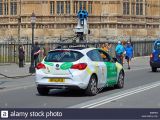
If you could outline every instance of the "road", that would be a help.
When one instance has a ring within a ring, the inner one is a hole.
[[[60,90],[52,90],[48,96],[40,96],[37,92],[36,87],[34,82],[35,76],[31,76],[23,78],[15,79],[6,78],[2,77],[0,79],[0,107],[3,108],[160,108],[160,93],[159,95],[160,87],[160,71],[159,71],[155,73],[151,72],[151,70],[148,63],[149,59],[148,57],[145,57],[141,58],[135,58],[132,62],[131,66],[131,70],[127,70],[126,64],[125,66],[124,64],[125,72],[125,85],[123,89],[106,88],[101,91],[98,95],[90,97],[91,96],[85,96],[82,92],[78,91]]]

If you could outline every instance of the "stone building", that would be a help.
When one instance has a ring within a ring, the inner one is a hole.
[[[104,39],[112,37],[127,36],[145,37],[148,36],[156,38],[160,36],[160,0],[0,0],[0,38],[5,38],[10,36],[19,38],[27,37],[31,38],[31,22],[30,18],[33,10],[36,16],[35,34],[35,38],[42,39],[52,38],[67,37],[75,36],[73,29],[77,24],[77,17],[76,15],[80,8],[88,10],[89,16],[88,21],[91,34],[88,36],[92,39]]]

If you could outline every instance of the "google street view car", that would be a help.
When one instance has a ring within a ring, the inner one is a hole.
[[[91,95],[92,96],[97,94],[100,88],[112,86],[114,86],[118,88],[123,88],[124,84],[124,71],[122,65],[118,63],[116,59],[111,57],[109,54],[104,51],[100,49],[94,48],[72,48],[68,49],[57,49],[49,52],[47,56],[43,59],[43,61],[36,66],[36,81],[37,89],[40,95],[46,95],[48,94],[50,89],[62,89],[66,88],[73,89],[83,89],[87,95]]]
[[[156,40],[154,44],[152,54],[150,56],[150,65],[153,72],[156,72],[158,67],[159,69],[160,67],[160,39],[158,40]]]

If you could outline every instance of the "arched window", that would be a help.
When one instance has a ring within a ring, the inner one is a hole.
[[[135,15],[135,7],[136,3],[135,5],[135,0],[132,0],[131,7],[131,14],[134,15]]]
[[[0,0],[0,15],[3,15],[3,6],[2,3],[3,5],[2,0]]]
[[[123,0],[123,14],[125,15],[129,15],[130,13],[130,5],[129,0]]]
[[[66,1],[66,14],[70,14],[70,1]]]
[[[57,14],[64,14],[64,1],[57,1]]]
[[[76,14],[78,13],[78,1],[74,1],[73,7],[74,11],[73,13]]]
[[[143,15],[143,0],[136,0],[136,15]]]
[[[10,3],[10,14],[13,15],[17,15],[17,1],[15,0],[11,0]]]
[[[8,0],[4,0],[4,15],[8,15]]]
[[[88,4],[88,13],[91,14],[92,14],[92,6],[93,2],[91,1],[89,1]]]
[[[50,1],[50,15],[54,15],[54,1]]]

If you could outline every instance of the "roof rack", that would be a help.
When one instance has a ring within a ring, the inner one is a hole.
[[[70,49],[75,49],[82,50],[86,48],[89,48],[87,47],[76,46],[72,46],[72,47],[67,48]]]

